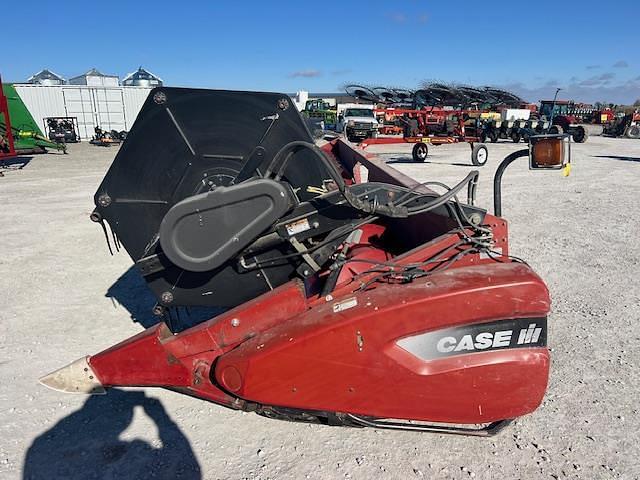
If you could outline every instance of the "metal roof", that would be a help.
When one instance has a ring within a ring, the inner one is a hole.
[[[130,73],[123,79],[123,83],[128,81],[143,80],[156,80],[160,82],[164,82],[161,78],[140,66],[138,70],[134,72]]]
[[[31,83],[37,80],[58,80],[64,83],[65,79],[63,77],[47,69],[42,69],[42,70],[33,75],[27,79],[27,83]]]
[[[105,74],[101,72],[95,68],[91,68],[91,69],[83,74],[73,77],[69,80],[72,80],[83,77],[87,77],[92,76],[97,77],[101,77],[118,78],[118,76],[117,75],[113,75]]]

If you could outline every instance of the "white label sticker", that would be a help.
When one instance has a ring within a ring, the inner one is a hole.
[[[358,304],[357,300],[355,297],[339,302],[335,303],[333,306],[333,312],[336,313],[344,311],[354,307]]]
[[[302,232],[309,230],[311,228],[309,224],[308,219],[305,218],[292,223],[286,225],[287,233],[291,236],[295,235]]]

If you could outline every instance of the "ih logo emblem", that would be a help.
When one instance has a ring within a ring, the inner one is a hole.
[[[510,348],[541,347],[546,346],[546,318],[530,318],[526,319],[511,319],[482,324],[477,324],[435,331],[404,338],[397,341],[397,345],[412,354],[424,360],[429,360],[456,355]]]
[[[520,345],[529,344],[533,343],[533,344],[537,343],[539,339],[542,332],[542,327],[537,327],[537,324],[533,323],[526,329],[520,330],[517,343]]]

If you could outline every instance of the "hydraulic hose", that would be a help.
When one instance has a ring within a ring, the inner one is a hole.
[[[265,172],[265,178],[269,178],[272,174],[274,167],[279,166],[274,179],[279,180],[283,175],[287,165],[292,156],[297,152],[303,149],[308,149],[316,156],[327,169],[332,179],[336,184],[340,192],[344,193],[346,188],[344,180],[335,167],[318,147],[312,143],[304,141],[294,141],[285,145],[276,153]]]
[[[316,156],[327,169],[329,174],[339,190],[349,205],[358,210],[368,213],[375,213],[392,214],[386,206],[381,206],[377,209],[373,209],[369,203],[363,201],[348,190],[344,180],[333,164],[315,144],[304,141],[294,141],[285,145],[276,153],[265,172],[265,178],[269,178],[272,174],[275,167],[278,168],[274,178],[279,181],[283,175],[287,164],[293,155],[302,149],[308,149]]]
[[[392,217],[404,217],[426,212],[439,207],[455,197],[457,193],[469,183],[477,181],[479,173],[476,169],[472,171],[459,183],[444,194],[423,206],[411,209],[404,206],[414,198],[419,198],[423,195],[416,195],[406,200],[421,184],[415,186],[408,190],[402,198],[400,203],[393,205],[383,205],[377,204],[371,205],[368,201],[364,201],[349,191],[342,177],[335,167],[325,155],[315,144],[304,141],[293,141],[283,146],[274,156],[264,174],[265,178],[270,178],[276,168],[274,180],[280,180],[284,173],[287,164],[295,153],[303,149],[308,149],[317,157],[326,168],[337,187],[347,202],[354,208],[369,214],[379,214]]]
[[[426,212],[434,209],[446,203],[450,200],[471,181],[475,179],[479,174],[478,170],[473,170],[460,182],[444,194],[438,197],[432,201],[418,208],[408,209],[409,215],[413,215]],[[401,205],[405,204],[418,197],[414,197],[404,201]]]
[[[501,206],[501,182],[503,174],[507,167],[514,161],[519,158],[529,155],[529,149],[523,149],[518,151],[514,152],[509,155],[502,161],[497,170],[494,177],[494,215],[499,217],[502,215]]]

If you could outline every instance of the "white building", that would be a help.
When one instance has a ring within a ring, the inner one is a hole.
[[[291,95],[290,98],[291,97],[299,112],[305,109],[306,103],[309,98],[309,94],[307,91],[301,90],[302,91],[297,91],[295,95]]]
[[[94,134],[94,128],[97,126],[105,130],[129,131],[131,128],[151,89],[147,87],[101,86],[79,85],[60,85],[50,86],[31,84],[14,84],[16,91],[40,127],[46,132],[45,117],[76,117],[78,121],[79,133],[81,140],[90,140]]]
[[[69,79],[68,84],[73,85],[101,86],[108,87],[115,87],[119,86],[119,77],[116,75],[112,75],[104,74],[93,67],[92,69],[81,75]]]

